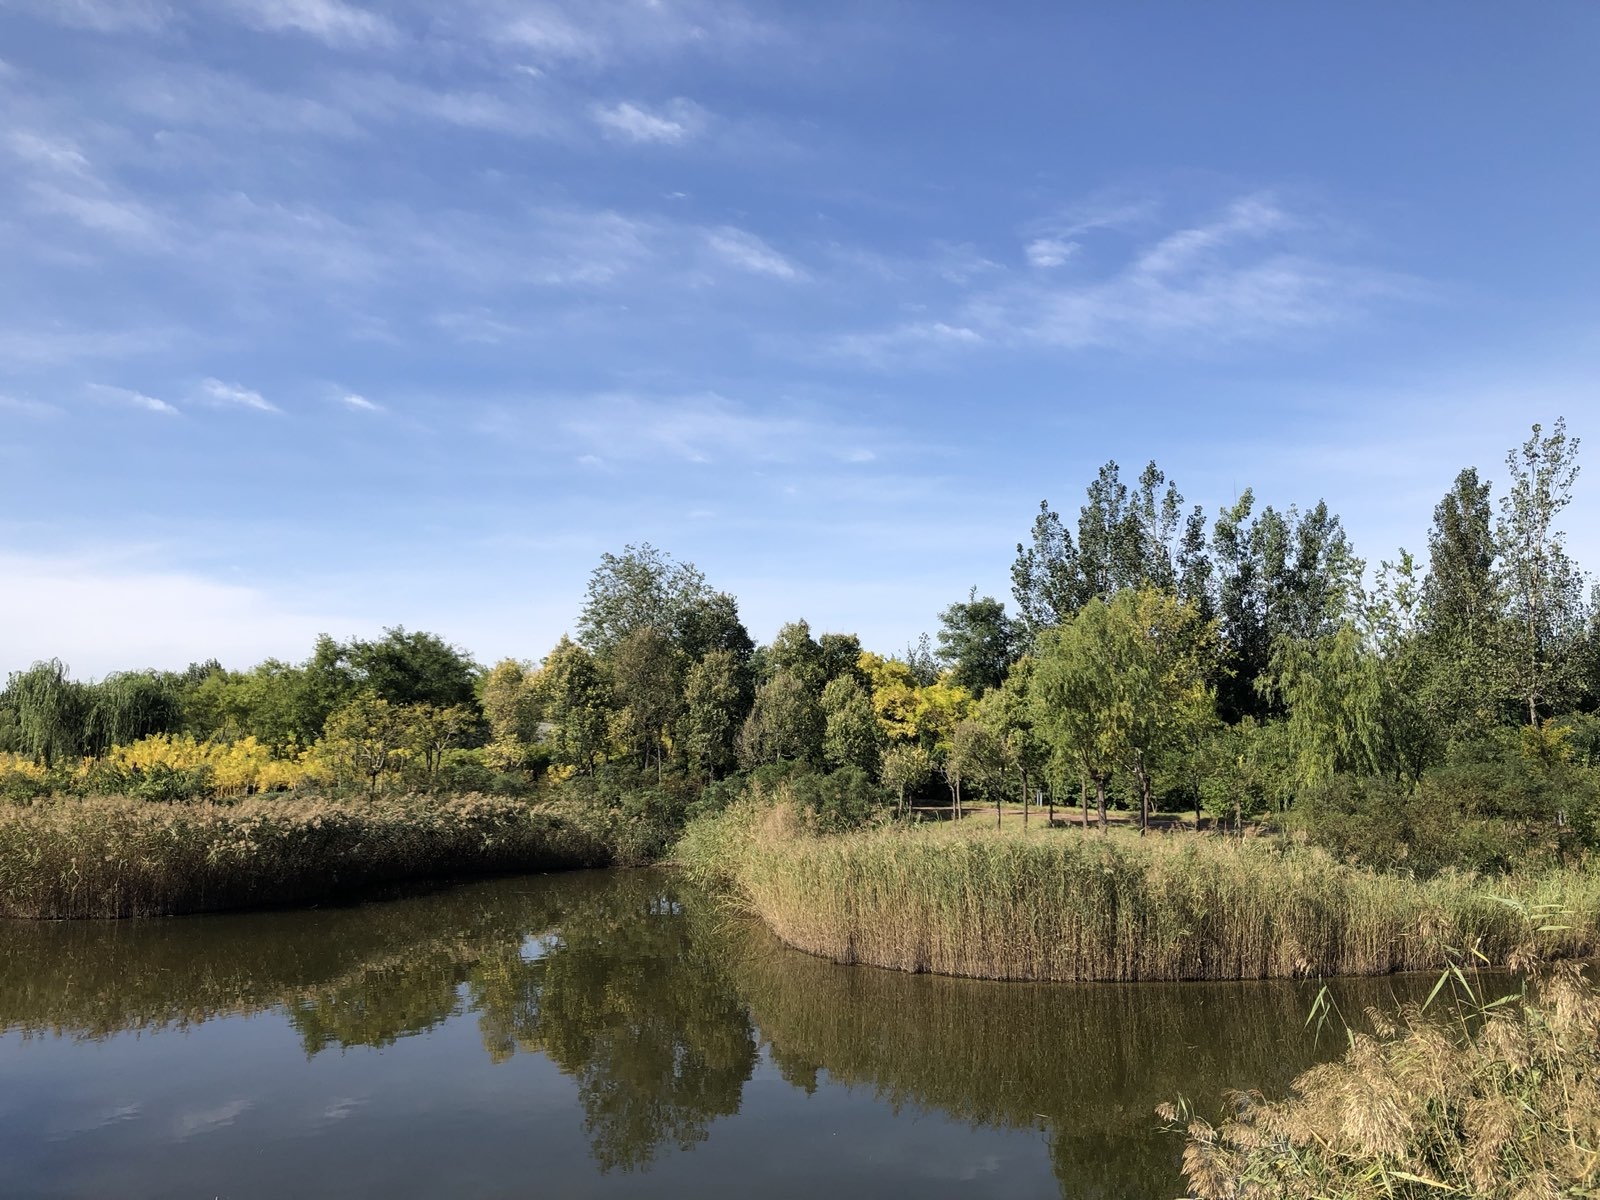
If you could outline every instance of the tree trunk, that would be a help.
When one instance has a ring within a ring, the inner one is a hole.
[[[1140,830],[1141,838],[1148,833],[1151,805],[1151,786],[1148,774],[1141,768],[1135,772],[1139,786],[1141,798],[1141,821]]]
[[[1108,831],[1106,787],[1106,779],[1103,775],[1096,778],[1096,790],[1099,826],[1101,832],[1104,836]]]

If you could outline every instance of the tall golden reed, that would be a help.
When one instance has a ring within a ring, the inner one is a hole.
[[[556,807],[482,796],[442,798],[413,796],[337,802],[265,797],[228,804],[164,804],[123,798],[55,799],[24,806],[0,806],[0,917],[73,918],[142,916],[304,902],[375,883],[443,875],[601,865],[610,859],[604,840],[569,813]]]
[[[1564,963],[1538,982],[1525,1004],[1491,1010],[1467,997],[1463,1018],[1444,1018],[1411,1005],[1395,1023],[1376,1016],[1377,1035],[1353,1034],[1344,1059],[1312,1068],[1297,1079],[1291,1097],[1269,1101],[1258,1095],[1235,1095],[1232,1116],[1216,1127],[1203,1120],[1188,1120],[1183,1167],[1196,1200],[1412,1200],[1453,1196],[1489,1200],[1600,1196],[1600,996],[1578,967]],[[1181,1105],[1168,1103],[1157,1111],[1175,1125],[1188,1115]]]
[[[1563,957],[1594,953],[1600,942],[1600,876],[1576,869],[1490,880],[1451,873],[1427,880],[1353,867],[1312,848],[1266,839],[1233,840],[1199,835],[1086,837],[1054,830],[1025,834],[969,828],[888,828],[832,837],[812,837],[796,829],[784,806],[750,800],[690,829],[678,850],[678,860],[702,880],[725,885],[787,944],[840,962],[1008,980],[1174,980],[1377,974],[1441,966],[1441,946],[1473,947],[1493,962],[1505,962],[1529,940],[1522,906],[1550,905],[1569,913],[1568,928],[1541,943],[1546,953]]]

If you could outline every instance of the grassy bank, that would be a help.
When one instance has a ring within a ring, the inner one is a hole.
[[[123,798],[63,799],[0,808],[0,917],[75,918],[143,916],[310,902],[379,883],[463,874],[558,869],[606,864],[612,857],[605,834],[572,809],[478,796],[447,798],[414,796],[338,802],[260,797],[228,805],[163,804]]]
[[[816,838],[797,830],[788,807],[751,800],[689,828],[677,857],[696,877],[726,887],[788,944],[837,961],[1001,980],[1167,980],[1378,974],[1441,966],[1444,946],[1472,947],[1496,964],[1530,952],[1530,914],[1562,910],[1564,929],[1540,939],[1541,953],[1557,956],[1590,955],[1600,948],[1600,875],[1573,869],[1487,879],[1450,873],[1426,880],[1345,865],[1316,850],[1266,839],[1233,840],[1195,835],[1098,837],[1057,830],[1024,834],[970,829],[887,829]]]

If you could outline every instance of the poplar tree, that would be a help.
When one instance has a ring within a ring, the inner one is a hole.
[[[1505,663],[1514,691],[1532,725],[1564,698],[1574,682],[1571,650],[1582,630],[1582,577],[1565,552],[1565,534],[1555,524],[1569,502],[1577,472],[1578,439],[1568,437],[1564,419],[1558,418],[1548,436],[1537,423],[1526,443],[1506,456],[1511,485],[1501,501],[1496,541],[1502,554],[1507,617]]]

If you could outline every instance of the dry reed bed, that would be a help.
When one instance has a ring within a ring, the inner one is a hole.
[[[1482,1014],[1478,1022],[1442,1020],[1413,1006],[1374,1036],[1355,1035],[1343,1060],[1315,1067],[1299,1077],[1289,1098],[1270,1102],[1258,1095],[1234,1096],[1234,1114],[1215,1128],[1201,1119],[1188,1122],[1183,1168],[1197,1200],[1364,1200],[1459,1196],[1485,1200],[1523,1200],[1600,1194],[1600,995],[1573,964],[1565,964],[1537,983],[1527,1003]],[[1159,1111],[1172,1123],[1186,1115],[1181,1105],[1166,1104]]]
[[[1472,947],[1497,964],[1529,949],[1532,913],[1561,911],[1563,930],[1540,936],[1544,956],[1588,956],[1600,948],[1600,877],[1577,869],[1489,880],[1454,874],[1425,880],[1351,867],[1313,849],[1261,839],[1238,841],[1195,835],[1099,837],[1052,830],[1024,834],[960,829],[886,829],[818,839],[795,831],[782,806],[744,805],[688,831],[678,859],[702,879],[726,885],[787,944],[840,962],[995,979],[1052,981],[1243,979],[1322,975],[1365,975],[1440,967],[1447,946]]]
[[[0,809],[0,917],[57,919],[144,916],[305,902],[377,883],[468,873],[560,869],[604,864],[610,855],[602,841],[560,809],[483,796],[440,798],[411,796],[340,802],[266,797],[229,804],[170,805],[123,798],[61,799]]]

